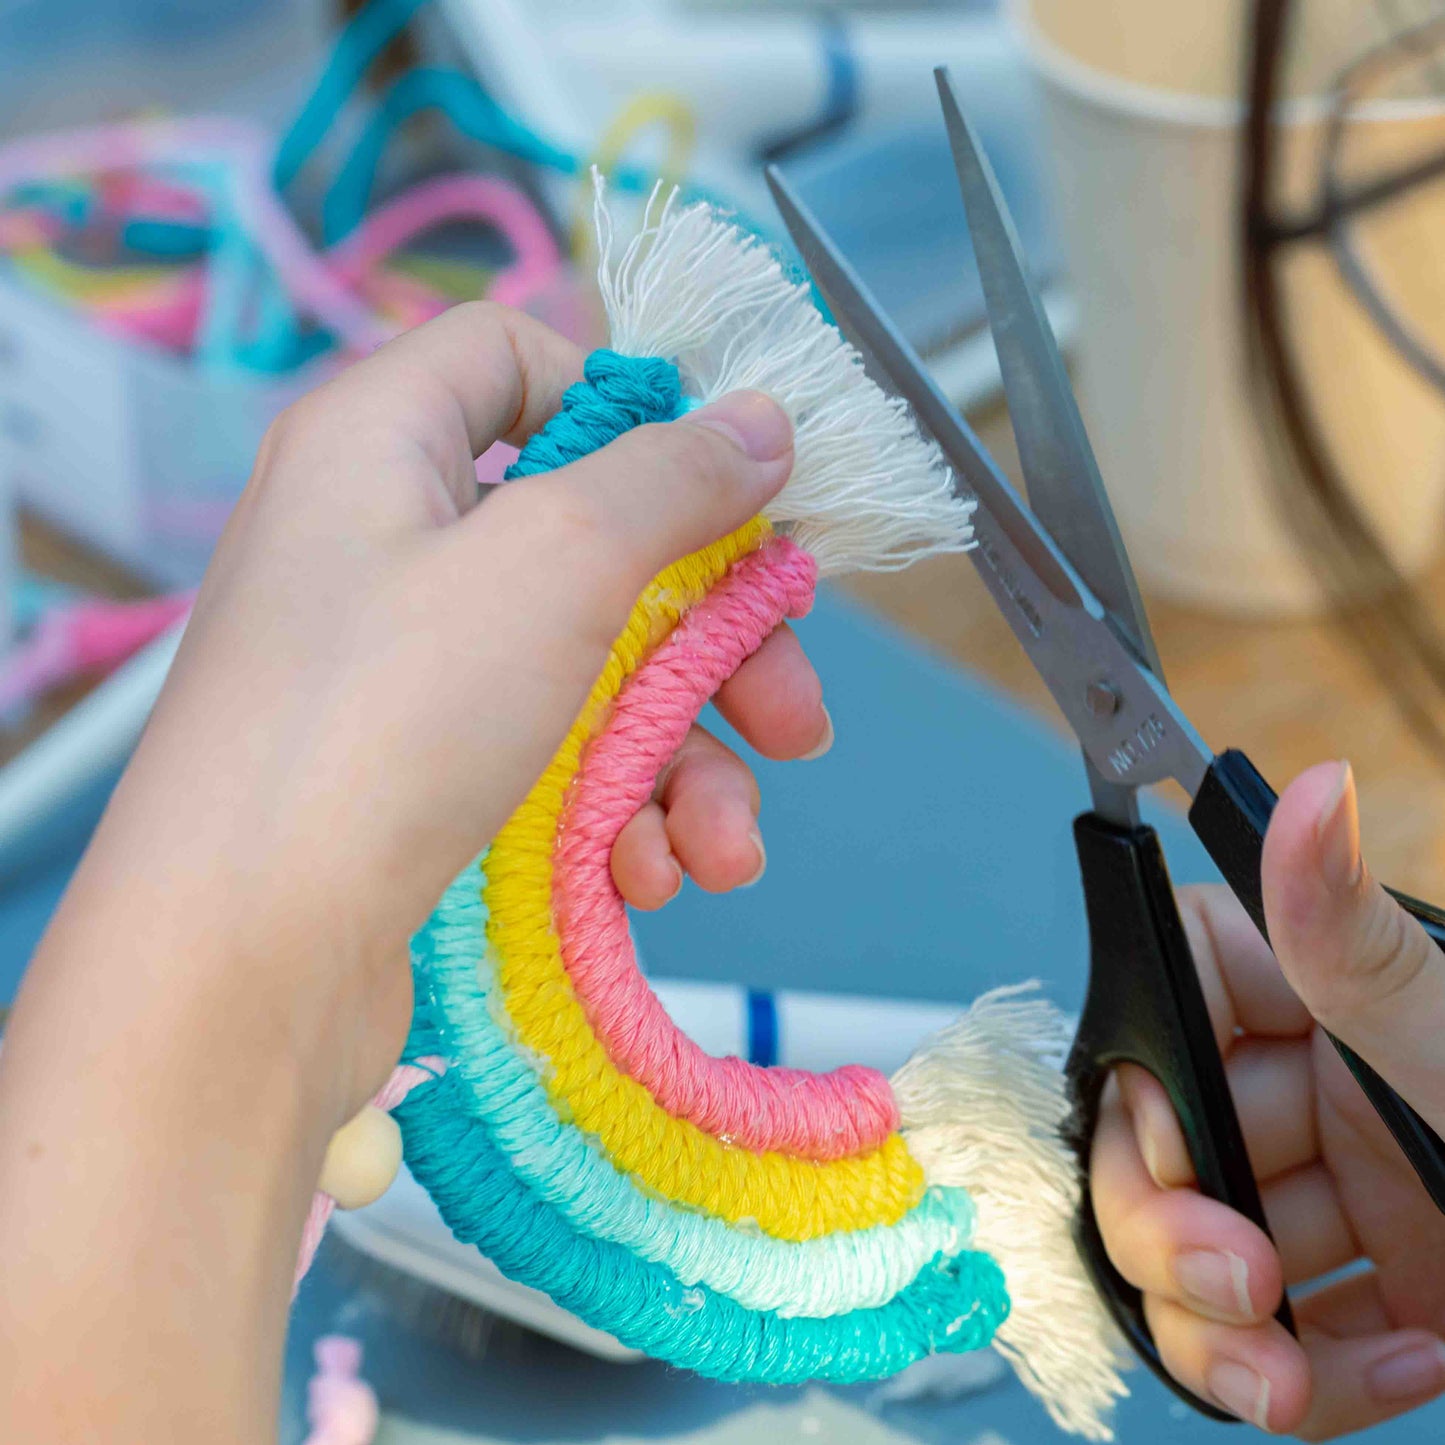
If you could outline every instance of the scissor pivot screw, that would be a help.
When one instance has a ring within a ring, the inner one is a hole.
[[[1097,718],[1104,719],[1112,716],[1119,710],[1120,698],[1116,690],[1106,682],[1092,682],[1087,688],[1085,701],[1090,714]]]

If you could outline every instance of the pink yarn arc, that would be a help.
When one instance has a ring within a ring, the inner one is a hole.
[[[812,605],[817,569],[813,558],[785,539],[774,539],[739,562],[680,623],[624,687],[604,731],[589,744],[561,825],[553,887],[560,947],[573,989],[614,1063],[644,1086],[668,1112],[741,1146],[828,1161],[879,1146],[899,1127],[897,1105],[886,1077],[871,1068],[852,1064],[824,1075],[708,1055],[675,1026],[637,967],[625,906],[610,873],[610,850],[623,826],[650,797],[658,774],[678,749],[701,708],[784,618],[804,616]]]
[[[427,1057],[412,1065],[399,1065],[371,1102],[376,1107],[389,1111],[402,1102],[413,1089],[445,1072],[446,1061],[439,1057]],[[303,1279],[310,1269],[330,1218],[336,1206],[332,1197],[319,1190],[313,1196],[304,1225],[293,1280],[293,1298]]]

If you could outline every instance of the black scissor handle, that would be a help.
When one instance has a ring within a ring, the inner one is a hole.
[[[1244,753],[1230,749],[1216,757],[1197,793],[1189,814],[1190,823],[1229,885],[1267,940],[1260,870],[1264,835],[1278,798]],[[1330,1039],[1401,1148],[1436,1206],[1445,1213],[1445,1144],[1427,1122],[1352,1049],[1330,1033]],[[1445,911],[1389,889],[1400,905],[1419,921],[1438,947],[1445,951]]]
[[[1232,1421],[1235,1417],[1197,1397],[1176,1381],[1162,1362],[1145,1319],[1141,1293],[1117,1272],[1105,1249],[1089,1186],[1089,1152],[1109,1071],[1123,1061],[1141,1065],[1163,1085],[1179,1118],[1201,1191],[1268,1229],[1206,1004],[1156,833],[1146,826],[1123,828],[1086,813],[1073,824],[1090,934],[1090,969],[1088,989],[1068,1069],[1076,1104],[1074,1140],[1085,1184],[1075,1233],[1086,1264],[1114,1320],[1140,1358],[1177,1396],[1213,1420]],[[1295,1328],[1287,1298],[1276,1316],[1293,1333]]]

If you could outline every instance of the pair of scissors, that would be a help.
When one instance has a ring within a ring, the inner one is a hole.
[[[1177,1384],[1163,1364],[1145,1319],[1141,1294],[1116,1271],[1104,1246],[1087,1183],[1089,1150],[1109,1072],[1124,1061],[1140,1065],[1160,1080],[1177,1112],[1201,1190],[1269,1229],[1157,834],[1139,820],[1138,789],[1174,778],[1192,798],[1188,821],[1232,890],[1267,939],[1260,872],[1263,839],[1277,797],[1241,751],[1210,751],[1168,691],[1135,580],[1054,336],[1025,266],[1014,227],[978,139],[941,68],[935,74],[1030,504],[1025,504],[783,176],[772,168],[768,182],[794,242],[841,329],[880,384],[905,398],[954,468],[959,485],[976,499],[974,548],[967,554],[1076,735],[1082,751],[1093,807],[1073,822],[1091,945],[1089,983],[1067,1071],[1077,1106],[1071,1133],[1085,1181],[1075,1235],[1095,1283],[1125,1338],[1154,1373],[1194,1408],[1218,1421],[1234,1418]],[[1409,1104],[1344,1043],[1332,1040],[1438,1207],[1445,1211],[1445,1144]],[[1445,948],[1445,912],[1397,894],[1440,947]],[[1295,1331],[1287,1298],[1276,1316]]]

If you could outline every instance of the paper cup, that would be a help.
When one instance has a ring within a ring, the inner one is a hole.
[[[1236,3],[1179,9],[1149,0],[1033,0],[1014,9],[1038,89],[1056,185],[1057,219],[1079,313],[1077,364],[1082,403],[1104,477],[1142,582],[1151,592],[1188,604],[1244,615],[1303,615],[1320,609],[1326,597],[1288,523],[1271,469],[1282,465],[1277,445],[1266,441],[1269,407],[1247,365],[1238,238],[1244,7]],[[1290,246],[1282,271],[1291,327],[1324,436],[1401,572],[1414,575],[1437,554],[1445,492],[1445,404],[1388,344],[1347,288],[1322,242]],[[1298,93],[1283,107],[1282,200],[1305,203],[1317,187],[1324,104]],[[1410,236],[1402,231],[1389,256],[1392,293],[1406,305],[1441,305],[1438,251],[1420,225],[1434,196],[1410,201]],[[1368,113],[1368,142],[1378,158],[1419,145],[1423,128],[1445,145],[1445,104],[1433,100],[1382,102]],[[1325,77],[1364,45],[1339,32],[1315,37]],[[1321,82],[1297,63],[1290,80],[1296,93]]]

